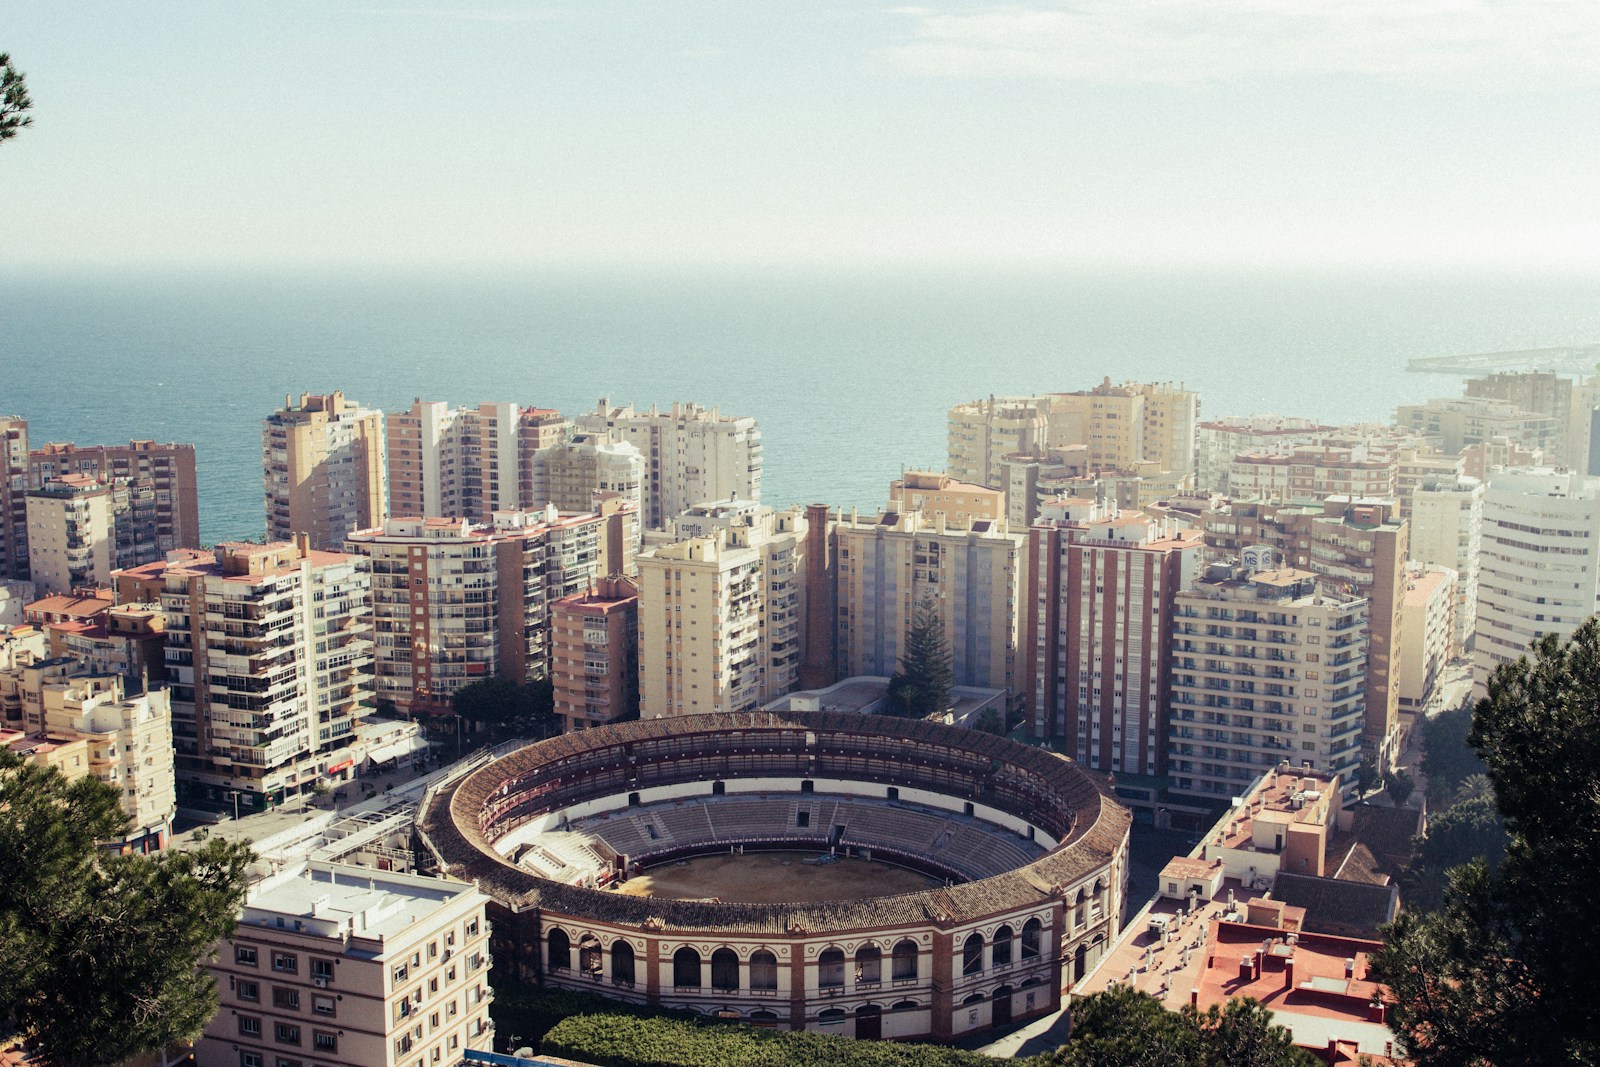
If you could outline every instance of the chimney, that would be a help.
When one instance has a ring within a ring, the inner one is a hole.
[[[1293,956],[1286,958],[1285,967],[1285,990],[1291,990],[1294,988],[1294,980],[1295,962]]]
[[[1355,960],[1354,957],[1345,959],[1345,976],[1346,980],[1353,980],[1355,968]]]
[[[1198,1011],[1198,1000],[1200,991],[1198,987],[1191,988],[1190,1001],[1190,1005]]]

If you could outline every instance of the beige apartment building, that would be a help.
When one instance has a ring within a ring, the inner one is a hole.
[[[1025,529],[1033,524],[1047,504],[1063,496],[1076,496],[1073,486],[1089,476],[1088,446],[1079,444],[1047,449],[1040,453],[1014,453],[1003,456],[999,463],[998,487],[1004,494],[1005,518],[1012,528]]]
[[[218,992],[220,1005],[195,1047],[197,1062],[216,1067],[456,1067],[467,1050],[493,1051],[487,898],[468,883],[308,861],[252,885],[232,937],[217,946],[215,960],[208,965]]]
[[[1200,407],[1199,394],[1174,383],[1114,383],[1108,377],[1090,391],[1050,394],[1050,446],[1087,443],[1092,466],[1131,472],[1176,472],[1187,485],[1192,483],[1196,462],[1196,430]]]
[[[799,507],[776,513],[766,509],[702,536],[647,550],[638,557],[640,700],[642,717],[753,710],[798,687],[800,667],[805,660],[809,517]]]
[[[1000,463],[1003,457],[1014,454],[1042,454],[1051,444],[1048,397],[995,397],[960,404],[950,409],[947,416],[947,473],[958,480],[997,488],[1001,487]]]
[[[1266,414],[1251,416],[1230,416],[1199,423],[1196,428],[1196,487],[1226,495],[1246,495],[1234,492],[1230,484],[1230,469],[1235,457],[1244,454],[1285,454],[1298,445],[1311,443],[1321,434],[1334,431],[1333,427],[1314,423],[1302,418]]]
[[[376,697],[408,714],[449,712],[453,693],[470,683],[499,676],[520,684],[550,676],[551,607],[557,599],[585,589],[612,565],[626,566],[608,552],[608,526],[632,526],[636,518],[630,506],[620,506],[607,513],[561,514],[554,509],[496,512],[491,523],[481,524],[458,518],[392,518],[381,528],[352,532],[347,549],[370,560]]]
[[[1409,558],[1414,562],[1446,568],[1455,572],[1452,649],[1452,655],[1460,655],[1470,650],[1475,632],[1482,542],[1483,484],[1476,478],[1455,477],[1434,482],[1423,482],[1412,493]]]
[[[700,502],[729,499],[760,501],[763,463],[762,437],[755,419],[745,416],[724,416],[717,407],[708,409],[696,404],[674,403],[670,409],[636,410],[632,405],[612,406],[602,397],[594,411],[579,415],[573,422],[576,432],[598,436],[606,433],[610,440],[634,446],[645,462],[641,501],[641,527],[646,530],[669,530],[673,518]]]
[[[284,407],[263,421],[263,461],[268,541],[289,541],[301,534],[309,535],[311,547],[320,551],[337,551],[349,531],[380,525],[388,514],[384,416],[380,411],[359,406],[337,391],[326,395],[302,394],[297,401],[288,396]]]
[[[1423,711],[1433,695],[1442,670],[1456,653],[1454,617],[1456,574],[1446,568],[1413,564],[1408,566],[1398,642],[1402,648],[1398,681],[1400,707],[1405,712]]]
[[[28,423],[19,416],[0,416],[0,579],[25,580],[29,578],[26,501],[29,477]]]
[[[842,676],[890,676],[898,672],[913,619],[923,602],[931,602],[940,619],[953,660],[955,685],[1006,690],[1009,700],[1019,699],[1018,616],[1027,534],[1011,532],[1004,523],[979,520],[962,530],[924,512],[912,511],[863,519],[854,514],[837,522],[834,539],[836,550],[837,654]]]
[[[552,607],[551,673],[554,693],[554,711],[564,732],[599,725],[636,712],[639,704],[639,587],[635,580],[619,574],[597,579],[590,589],[558,599]]]
[[[314,550],[304,535],[292,543],[221,543],[211,552],[179,551],[166,561],[119,573],[118,587],[146,600],[156,588],[165,618],[166,675],[172,690],[173,727],[180,792],[218,804],[236,799],[244,811],[306,791],[319,777],[347,772],[355,720],[372,698],[371,565],[360,556]]]
[[[1523,448],[1538,449],[1553,458],[1562,450],[1568,420],[1525,410],[1508,401],[1482,396],[1468,396],[1456,398],[1435,398],[1421,404],[1403,405],[1396,409],[1395,423],[1403,429],[1438,437],[1442,450],[1455,455],[1468,445],[1484,444],[1502,435]]]
[[[51,443],[28,453],[29,485],[35,489],[55,479],[71,475],[87,476],[108,484],[122,482],[147,489],[152,502],[151,543],[157,553],[201,545],[194,445],[133,440],[126,445],[79,446],[71,443]]]
[[[554,446],[570,434],[570,423],[553,410],[523,407],[510,402],[483,403],[474,408],[450,408],[445,402],[416,399],[408,411],[387,415],[387,459],[390,513],[398,517],[466,518],[476,522],[489,522],[495,512],[529,509],[544,504],[532,492],[531,457],[540,449]]]
[[[27,493],[27,519],[29,572],[39,595],[66,594],[77,588],[108,584],[116,564],[112,488],[88,476],[68,475]]]
[[[974,483],[960,481],[942,472],[908,471],[890,485],[889,510],[898,512],[923,511],[930,517],[943,515],[948,526],[966,530],[974,521],[983,520],[994,522],[1004,521],[1007,517],[1005,492]]]
[[[597,494],[621,498],[642,514],[646,473],[644,456],[630,443],[611,440],[609,434],[586,434],[536,451],[531,458],[533,501],[539,506],[552,505],[564,511],[582,512],[594,508]]]

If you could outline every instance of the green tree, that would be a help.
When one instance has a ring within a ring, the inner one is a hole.
[[[1492,796],[1474,795],[1466,798],[1430,817],[1426,834],[1415,839],[1412,856],[1400,878],[1402,899],[1407,910],[1436,911],[1443,906],[1447,870],[1482,859],[1491,871],[1497,868],[1505,853],[1508,838]]]
[[[1590,619],[1565,643],[1552,634],[1535,644],[1532,657],[1501,666],[1490,680],[1487,697],[1476,705],[1468,740],[1484,762],[1510,842],[1497,871],[1477,862],[1453,871],[1437,914],[1406,913],[1389,929],[1387,946],[1373,959],[1376,974],[1399,998],[1392,1019],[1418,1065],[1529,1063],[1576,1064],[1600,1062],[1600,1015],[1595,1008],[1591,962],[1600,956],[1600,927],[1592,921],[1592,883],[1600,865],[1600,620]]]
[[[922,717],[947,710],[951,706],[954,683],[953,660],[936,606],[931,596],[922,600],[914,614],[906,639],[905,652],[901,659],[901,670],[891,678],[887,702],[894,714],[910,717]]]
[[[1408,800],[1415,788],[1415,781],[1403,770],[1397,770],[1385,774],[1384,779],[1385,789],[1393,806],[1400,807]]]
[[[1481,799],[1487,801],[1492,805],[1494,801],[1493,784],[1486,774],[1475,774],[1462,781],[1456,789],[1455,798],[1458,803],[1470,800]]]
[[[1006,723],[999,710],[991,707],[983,710],[979,715],[974,727],[979,731],[1003,736],[1006,732]]]
[[[1271,1010],[1253,998],[1233,998],[1223,1007],[1213,1004],[1203,1014],[1186,1007],[1185,1019],[1198,1030],[1203,1063],[1223,1067],[1312,1067],[1321,1062],[1310,1053],[1295,1046],[1288,1029],[1275,1023]]]
[[[26,87],[25,75],[15,69],[8,53],[0,53],[0,143],[16,136],[20,129],[32,125],[32,116],[26,113],[32,109],[32,102]]]
[[[1181,1013],[1167,1011],[1157,998],[1122,985],[1072,1001],[1072,1037],[1065,1045],[1036,1059],[1038,1067],[1225,1067],[1313,1067],[1319,1061],[1293,1044],[1287,1029],[1274,1023],[1271,1011],[1252,998],[1234,998],[1224,1006],[1212,1005],[1203,1013],[1187,1007]]]
[[[464,686],[452,695],[452,708],[459,717],[497,735],[510,736],[516,734],[541,738],[553,733],[553,684],[548,680],[539,680],[522,686],[504,677],[496,676]]]
[[[1486,773],[1484,765],[1467,740],[1472,724],[1472,709],[1467,705],[1423,719],[1420,730],[1423,753],[1419,768],[1431,783],[1439,781],[1440,796],[1445,800],[1468,778]]]
[[[197,966],[217,942],[231,934],[244,893],[245,870],[252,857],[248,847],[217,838],[196,851],[153,858],[104,850],[96,842],[119,837],[128,827],[115,790],[91,778],[68,784],[58,771],[31,765],[0,751],[0,848],[10,861],[0,885],[0,1020],[9,1020],[29,1040],[41,1062],[62,1067],[102,1067],[197,1036],[218,1005],[212,979]]]
[[[1370,793],[1378,784],[1383,779],[1375,763],[1371,759],[1363,757],[1356,770],[1356,776],[1359,796],[1363,797]]]

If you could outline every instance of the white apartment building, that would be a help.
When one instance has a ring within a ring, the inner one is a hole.
[[[449,711],[453,694],[468,684],[498,675],[520,684],[549,676],[551,606],[557,599],[586,589],[594,579],[608,575],[605,530],[612,519],[592,512],[562,515],[553,508],[527,512],[496,512],[492,523],[480,524],[460,518],[392,518],[381,528],[351,533],[346,549],[371,560],[374,639],[375,695],[408,714]]]
[[[1320,775],[1337,774],[1353,790],[1354,770],[1360,761],[1365,708],[1363,689],[1368,644],[1368,600],[1354,596],[1318,595],[1314,573],[1287,569],[1251,572],[1228,564],[1216,564],[1190,589],[1176,594],[1172,638],[1172,703],[1168,765],[1172,792],[1214,801],[1243,795],[1251,782],[1286,759],[1296,766],[1308,765]]]
[[[220,1006],[195,1047],[197,1061],[210,1067],[456,1067],[466,1050],[492,1051],[494,1030],[489,1014],[489,930],[484,895],[467,883],[310,861],[252,885],[233,936],[216,947],[216,959],[208,965],[217,987]]]
[[[1440,674],[1455,652],[1454,637],[1455,573],[1447,568],[1414,564],[1408,566],[1407,581],[1397,639],[1401,649],[1398,683],[1400,707],[1407,712],[1421,711],[1432,697]]]
[[[641,717],[753,710],[797,688],[805,645],[807,515],[802,508],[777,512],[766,510],[702,536],[651,549],[638,558]]]
[[[1484,696],[1489,678],[1497,667],[1527,654],[1531,642],[1550,632],[1565,637],[1596,612],[1600,586],[1600,479],[1549,467],[1499,469],[1492,474],[1483,495],[1481,548],[1474,655],[1475,695]]]
[[[635,445],[610,439],[609,434],[578,434],[571,440],[539,450],[532,455],[533,505],[538,506],[552,505],[565,512],[584,512],[593,509],[596,493],[610,494],[625,500],[642,513],[646,475],[646,460]]]
[[[1482,534],[1484,486],[1477,478],[1458,477],[1438,481],[1424,482],[1416,487],[1411,498],[1411,534],[1409,556],[1412,561],[1451,569],[1456,574],[1452,645],[1457,656],[1471,649],[1476,625]]]
[[[293,543],[223,543],[212,551],[178,550],[164,562],[119,572],[119,582],[156,586],[165,617],[166,669],[172,692],[173,729],[180,789],[219,804],[235,799],[247,811],[304,791],[325,774],[347,770],[355,720],[372,697],[371,571],[367,560],[359,556],[313,550],[303,536]]]
[[[570,434],[570,425],[556,412],[504,402],[490,402],[467,408],[450,408],[445,402],[416,399],[408,411],[387,415],[387,454],[390,513],[398,517],[444,517],[488,521],[495,511],[523,509],[543,503],[527,494],[533,480],[529,464],[537,450],[555,445]],[[577,510],[588,510],[588,500]]]
[[[654,405],[647,411],[628,405],[612,407],[606,398],[600,398],[595,411],[579,415],[574,421],[576,431],[595,435],[609,433],[612,440],[633,445],[646,462],[642,492],[641,525],[646,530],[667,529],[673,518],[698,502],[734,498],[760,501],[762,469],[761,433],[754,418],[722,415],[718,409],[676,402],[665,412]]]
[[[1269,454],[1286,453],[1297,445],[1311,443],[1319,434],[1333,431],[1333,427],[1315,424],[1306,419],[1266,414],[1251,416],[1228,416],[1196,425],[1196,488],[1236,496],[1230,485],[1230,467],[1235,457],[1245,453]]]

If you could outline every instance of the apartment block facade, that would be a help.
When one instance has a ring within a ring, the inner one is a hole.
[[[1090,501],[1068,499],[1049,507],[1028,534],[1022,649],[1032,734],[1061,740],[1065,754],[1101,772],[1155,776],[1164,773],[1168,707],[1170,703],[1169,639],[1175,596],[1192,580],[1200,561],[1202,544],[1198,530],[1172,531],[1145,514],[1105,511]]]
[[[26,495],[30,486],[29,469],[28,424],[21,416],[0,416],[0,578],[11,580],[25,580],[29,578],[27,534]]]
[[[1009,454],[1042,454],[1051,443],[1048,399],[1043,397],[992,397],[957,405],[947,413],[947,472],[953,479],[1001,489],[1000,460]]]
[[[837,654],[841,674],[888,676],[898,672],[913,619],[924,602],[930,603],[939,617],[953,661],[955,684],[1005,690],[1011,700],[1021,700],[1018,617],[1027,533],[1010,531],[1004,523],[979,520],[964,529],[951,527],[942,517],[914,511],[885,513],[875,518],[842,517],[835,527],[837,628]]]
[[[1419,484],[1412,495],[1409,559],[1414,561],[1450,569],[1456,573],[1452,644],[1455,654],[1463,654],[1472,647],[1475,632],[1479,584],[1484,486],[1477,478],[1459,477]]]
[[[223,543],[210,552],[178,551],[167,560],[119,574],[119,588],[144,594],[157,587],[165,621],[166,672],[172,691],[173,727],[180,792],[214,802],[228,802],[237,791],[241,809],[260,807],[306,790],[321,776],[349,768],[343,752],[353,740],[354,722],[372,696],[371,570],[364,557],[314,550],[305,535],[292,543]]]
[[[605,516],[593,513],[561,515],[554,508],[537,511],[496,512],[492,523],[480,524],[457,518],[393,518],[381,528],[351,533],[347,549],[370,560],[375,651],[375,696],[408,714],[450,712],[453,693],[470,683],[499,676],[520,684],[551,676],[551,606],[560,598],[585,589],[607,571],[606,532],[608,525],[633,519],[630,508]]]
[[[697,503],[723,499],[761,500],[763,457],[760,431],[753,417],[725,416],[717,409],[675,402],[670,409],[636,409],[631,405],[613,406],[603,397],[594,411],[578,415],[573,424],[578,432],[594,435],[608,434],[611,440],[634,446],[646,462],[641,512],[643,530],[667,530],[673,518]]]
[[[287,396],[284,407],[263,421],[263,463],[268,541],[289,541],[302,534],[309,536],[312,549],[337,552],[348,532],[380,525],[387,516],[387,476],[384,413],[355,404],[338,391],[326,395],[302,394],[297,401]]]
[[[113,518],[113,488],[87,476],[68,475],[27,493],[29,574],[40,595],[61,595],[80,588],[107,584],[116,565],[116,531]]]
[[[598,578],[588,590],[560,598],[553,603],[551,628],[552,638],[551,662],[555,712],[563,732],[583,729],[636,713],[639,706],[639,589],[637,581],[621,574]]]
[[[1364,730],[1368,603],[1362,596],[1318,592],[1319,577],[1308,571],[1282,567],[1256,571],[1230,563],[1212,564],[1200,581],[1176,596],[1172,638],[1172,709],[1169,736],[1169,790],[1173,795],[1214,803],[1244,795],[1252,782],[1285,760],[1352,783],[1362,755],[1361,736]]]
[[[1312,443],[1320,434],[1333,431],[1333,427],[1317,424],[1307,419],[1266,414],[1253,416],[1230,416],[1198,423],[1196,429],[1196,488],[1228,495],[1247,495],[1234,492],[1230,484],[1231,463],[1241,454],[1284,454],[1298,445]]]
[[[80,446],[69,443],[51,443],[28,453],[29,485],[36,488],[68,475],[89,476],[105,484],[128,483],[150,497],[152,514],[150,541],[155,553],[163,554],[174,549],[200,547],[200,530],[194,445],[134,440],[125,445]]]
[[[219,945],[209,967],[221,1003],[195,1047],[197,1061],[210,1067],[431,1067],[460,1065],[467,1050],[493,1051],[487,898],[467,883],[310,861],[251,885],[233,936]]]
[[[1424,710],[1433,696],[1442,671],[1456,652],[1454,618],[1456,573],[1446,568],[1412,564],[1407,570],[1407,581],[1398,640],[1402,647],[1401,670],[1398,677],[1399,699],[1402,710],[1414,713]]]
[[[638,559],[640,707],[642,717],[753,710],[797,688],[806,645],[808,516],[799,508],[778,512],[765,510],[703,536],[645,550]]]
[[[443,402],[417,399],[408,411],[387,415],[387,461],[390,513],[398,517],[461,518],[488,523],[496,511],[512,511],[544,506],[533,489],[531,458],[539,449],[555,446],[570,434],[570,424],[555,411],[502,402],[483,403],[474,408],[451,408]]]

